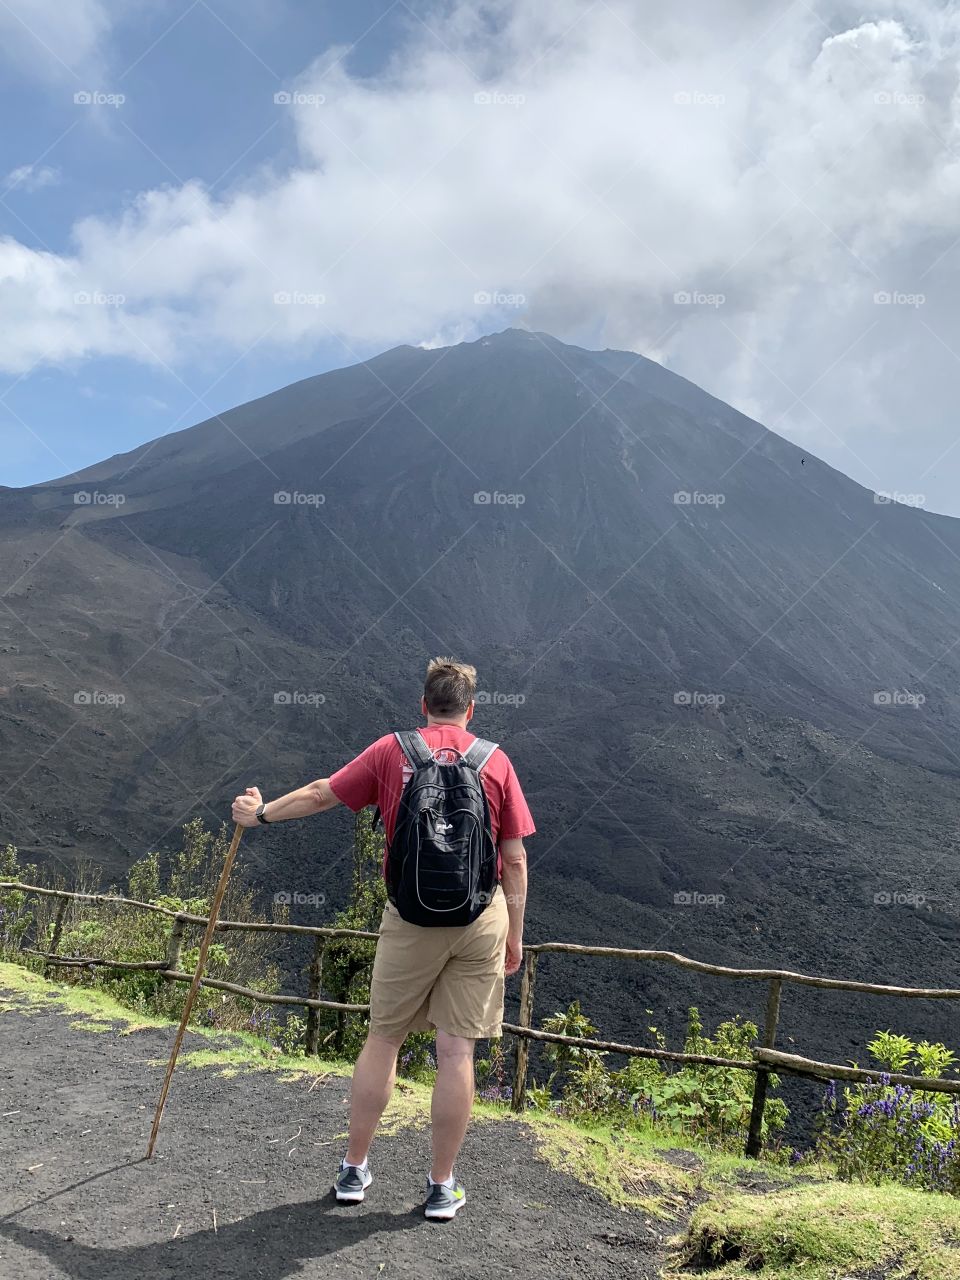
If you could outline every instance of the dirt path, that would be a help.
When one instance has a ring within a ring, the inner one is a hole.
[[[71,1026],[73,1015],[46,1008],[13,1009],[0,1013],[0,1276],[4,1280],[213,1280],[296,1277],[523,1277],[528,1280],[658,1277],[670,1224],[611,1207],[600,1195],[539,1159],[529,1129],[508,1120],[474,1123],[458,1167],[471,1201],[452,1224],[426,1223],[419,1208],[430,1152],[426,1130],[407,1125],[378,1140],[372,1161],[375,1180],[362,1207],[339,1207],[328,1192],[347,1123],[347,1083],[341,1078],[285,1080],[272,1072],[240,1073],[227,1079],[213,1068],[177,1070],[153,1162],[142,1160],[172,1031],[145,1029],[122,1035],[119,1027],[97,1033]],[[183,1052],[211,1045],[190,1035]]]

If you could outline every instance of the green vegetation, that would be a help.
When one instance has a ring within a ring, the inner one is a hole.
[[[72,1014],[78,1019],[77,1025],[92,1030],[120,1025],[125,1033],[144,1027],[167,1026],[167,1020],[154,1016],[138,1015],[102,991],[45,981],[41,976],[19,963],[0,962],[0,1013],[14,1010],[26,1016],[42,1007]]]
[[[888,1031],[878,1033],[867,1049],[880,1068],[877,1084],[858,1084],[838,1090],[836,1082],[830,1082],[825,1097],[820,1149],[834,1161],[839,1178],[877,1185],[895,1180],[909,1187],[960,1194],[960,1095],[925,1091],[890,1082],[890,1073],[917,1075],[928,1078],[946,1077],[956,1059],[953,1052],[940,1043],[916,1042]]]
[[[0,960],[15,958],[22,962],[20,951],[24,939],[34,921],[29,895],[22,892],[9,890],[0,892]],[[15,846],[7,845],[0,853],[0,880],[32,883],[36,873],[36,867],[32,865],[20,865]]]
[[[386,902],[385,884],[381,872],[383,857],[383,839],[373,830],[369,810],[361,810],[355,817],[351,895],[347,907],[336,915],[333,924],[341,928],[377,932]],[[321,981],[326,998],[345,1003],[365,1003],[369,1000],[370,980],[375,951],[375,942],[364,939],[343,938],[331,940],[322,950]],[[330,1043],[338,1054],[355,1059],[363,1043],[365,1028],[361,1020],[342,1011],[320,1011],[320,1043]]]
[[[960,1203],[950,1197],[910,1191],[896,1187],[852,1187],[838,1182],[782,1188],[765,1194],[721,1194],[695,1209],[688,1229],[675,1243],[677,1268],[704,1270],[720,1268],[720,1274],[732,1280],[760,1275],[767,1280],[833,1280],[838,1277],[866,1274],[914,1277],[918,1280],[960,1280]]]
[[[230,840],[225,824],[217,833],[208,832],[198,818],[184,825],[180,847],[172,856],[164,874],[159,853],[150,853],[130,867],[127,890],[129,897],[177,912],[204,915],[208,909]],[[108,903],[94,905],[70,900],[63,918],[57,953],[68,957],[93,957],[131,963],[162,960],[166,956],[174,922],[169,916]],[[155,972],[127,972],[102,968],[59,970],[64,981],[105,991],[126,1007],[147,1016],[180,1018],[186,987],[163,979]],[[37,951],[48,951],[53,941],[58,900],[0,890],[0,958],[25,962],[39,972],[43,959],[25,956],[19,948],[26,943]],[[208,956],[206,974],[264,992],[275,992],[279,985],[279,970],[271,958],[274,943],[267,934],[236,932],[213,941]],[[254,1000],[201,988],[192,1015],[193,1023],[237,1029],[254,1027],[260,1017]],[[253,892],[237,878],[230,882],[221,912],[223,918],[266,919],[255,907]],[[37,883],[37,868],[18,865],[17,850],[9,845],[0,860],[1,878]],[[202,926],[185,925],[179,967],[188,971],[196,966]],[[105,892],[88,869],[80,868],[71,892]],[[68,888],[63,882],[49,877],[43,887]],[[116,895],[122,891],[112,885],[105,893]],[[286,914],[275,909],[274,919],[283,920]]]
[[[691,1064],[675,1069],[655,1059],[633,1058],[617,1071],[606,1067],[602,1052],[584,1047],[548,1043],[543,1054],[553,1068],[542,1085],[533,1083],[527,1092],[530,1106],[589,1124],[607,1119],[627,1128],[648,1128],[732,1151],[742,1151],[748,1129],[755,1075],[748,1071]],[[748,1061],[759,1034],[754,1023],[737,1018],[720,1023],[712,1037],[705,1035],[698,1008],[690,1007],[683,1052]],[[564,1011],[542,1020],[542,1030],[583,1039],[595,1038],[597,1029],[581,1009],[577,1000]],[[769,1143],[775,1133],[783,1129],[788,1113],[783,1100],[768,1096],[761,1135]],[[666,1049],[665,1038],[653,1025],[648,1028],[656,1047]],[[777,1088],[778,1076],[770,1075],[770,1090]]]
[[[80,1031],[95,1032],[120,1029],[121,1034],[128,1035],[144,1028],[173,1027],[173,1021],[161,1016],[138,1013],[103,989],[50,981],[18,964],[0,962],[0,1014],[14,1011],[27,1017],[39,1008],[51,1008],[72,1018],[71,1025]],[[344,1061],[286,1054],[272,1041],[248,1031],[223,1031],[198,1024],[192,1031],[210,1041],[211,1047],[206,1050],[183,1051],[178,1058],[178,1069],[184,1065],[283,1071],[304,1074],[350,1074],[353,1065]]]
[[[592,1187],[612,1203],[626,1209],[636,1209],[665,1220],[675,1220],[698,1190],[702,1178],[708,1177],[710,1152],[699,1152],[693,1171],[670,1163],[662,1153],[668,1148],[651,1129],[624,1129],[611,1123],[572,1121],[560,1115],[532,1111],[516,1117],[497,1104],[480,1103],[478,1109],[482,1116],[522,1124],[533,1135],[539,1156],[553,1167]]]

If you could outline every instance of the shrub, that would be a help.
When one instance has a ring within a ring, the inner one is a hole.
[[[369,810],[361,810],[356,814],[354,826],[351,896],[347,906],[337,914],[332,922],[333,927],[376,932],[387,900],[382,872],[383,852],[383,835],[374,830]],[[376,944],[373,940],[354,938],[336,938],[326,942],[321,955],[321,985],[324,998],[344,1003],[367,1003]],[[331,1045],[336,1055],[353,1060],[358,1056],[366,1035],[366,1017],[342,1011],[321,1010],[319,1016],[320,1043]]]
[[[28,895],[21,891],[13,890],[0,890],[0,958],[21,960],[20,951],[24,938],[35,922],[35,914]],[[0,881],[33,882],[36,876],[36,867],[32,865],[20,865],[18,858],[18,849],[12,845],[8,845],[0,851]]]
[[[742,1147],[748,1132],[755,1076],[753,1072],[690,1063],[655,1083],[650,1096],[659,1117],[720,1146]],[[690,1007],[684,1052],[749,1061],[759,1032],[756,1025],[737,1016],[720,1024],[712,1037],[704,1036],[698,1008]],[[771,1074],[768,1081],[768,1092],[761,1135],[767,1137],[784,1126],[788,1110],[782,1100],[769,1096],[779,1083],[778,1076]]]
[[[837,1081],[830,1081],[824,1097],[819,1150],[834,1160],[839,1178],[874,1184],[895,1181],[918,1188],[960,1194],[960,1098],[956,1095],[928,1091],[890,1082],[891,1074],[914,1074],[929,1078],[943,1077],[955,1061],[955,1055],[941,1043],[916,1042],[888,1031],[878,1033],[867,1047],[872,1057],[882,1068],[875,1083],[859,1083],[838,1089]]]
[[[179,849],[173,854],[166,877],[162,872],[160,855],[154,851],[130,866],[127,891],[133,899],[179,912],[206,915],[230,841],[225,823],[216,833],[207,830],[199,818],[184,825]],[[71,898],[63,914],[57,953],[66,957],[92,957],[132,963],[162,960],[166,954],[174,922],[170,917],[109,902],[92,904]],[[63,981],[99,987],[130,1008],[164,1017],[180,1018],[187,985],[171,983],[154,971],[134,972],[100,967],[60,969]],[[209,950],[206,973],[264,992],[276,991],[280,973],[270,958],[273,945],[268,934],[235,932],[218,936]],[[18,944],[31,932],[38,950],[50,950],[58,900],[43,897],[29,910],[22,900],[28,896],[9,891],[0,895],[0,946],[9,951],[13,935]],[[192,1014],[194,1021],[236,1029],[247,1025],[254,1002],[201,987]],[[254,893],[236,876],[228,885],[222,910],[223,918],[265,919],[254,907]],[[186,972],[195,968],[203,925],[186,924],[179,966]],[[76,869],[72,889],[78,892],[103,892],[94,868],[82,865]],[[16,851],[8,848],[2,860],[2,879],[35,874],[35,868],[17,868]],[[47,877],[50,887],[65,888],[62,878]],[[120,891],[112,885],[106,893],[116,896]]]
[[[648,1124],[721,1147],[741,1149],[747,1134],[752,1103],[754,1073],[738,1069],[688,1063],[676,1069],[656,1059],[635,1057],[619,1070],[607,1069],[601,1052],[585,1046],[549,1044],[544,1053],[554,1068],[543,1086],[532,1085],[528,1094],[530,1105],[542,1109],[553,1108],[582,1121],[606,1119],[629,1124]],[[743,1060],[749,1058],[758,1033],[755,1024],[735,1018],[721,1023],[712,1037],[705,1036],[697,1007],[690,1007],[683,1052]],[[595,1037],[596,1031],[577,1001],[564,1010],[542,1021],[542,1030],[587,1039]],[[783,1128],[788,1115],[783,1100],[767,1096],[763,1132],[766,1137]],[[666,1048],[664,1038],[656,1027],[649,1028],[655,1047]],[[771,1074],[770,1089],[775,1089],[780,1081]]]
[[[489,1101],[511,1102],[512,1097],[512,1086],[507,1084],[508,1065],[506,1052],[501,1038],[490,1039],[487,1055],[476,1060],[476,1076],[480,1097]]]

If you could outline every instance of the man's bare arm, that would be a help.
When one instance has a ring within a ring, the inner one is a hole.
[[[518,971],[522,962],[522,944],[524,915],[527,890],[527,864],[525,848],[522,839],[506,839],[499,844],[502,864],[501,880],[507,903],[509,919],[505,971],[509,975]]]
[[[263,815],[269,823],[305,817],[332,809],[340,802],[330,788],[328,778],[322,778],[268,802],[264,807]],[[259,788],[251,787],[233,801],[232,819],[244,827],[258,826],[255,812],[262,800]]]

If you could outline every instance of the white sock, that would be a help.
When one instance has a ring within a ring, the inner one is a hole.
[[[345,1157],[342,1163],[342,1167],[347,1168],[355,1168],[361,1171],[366,1171],[368,1164],[368,1158],[365,1158],[361,1164],[350,1164]]]
[[[451,1175],[450,1178],[441,1183],[434,1179],[431,1172],[429,1175],[429,1180],[432,1185],[439,1185],[451,1190],[456,1184],[455,1176]]]

